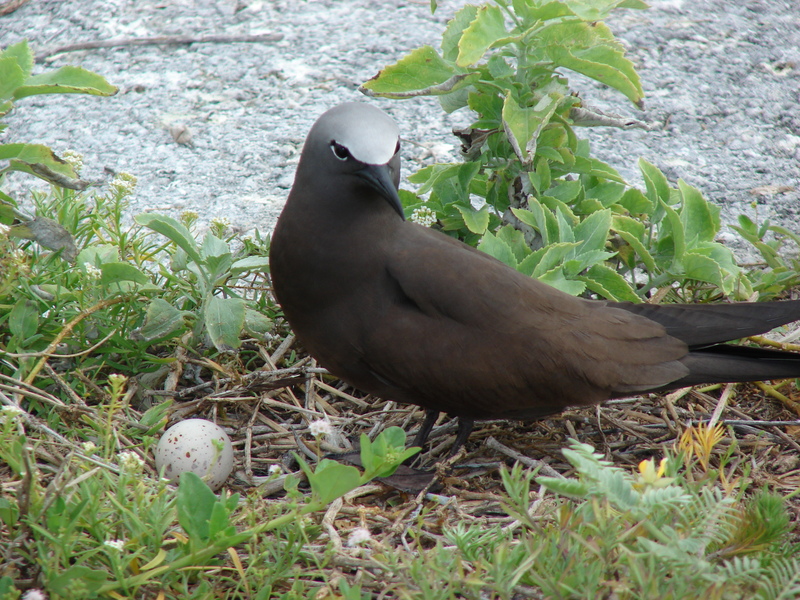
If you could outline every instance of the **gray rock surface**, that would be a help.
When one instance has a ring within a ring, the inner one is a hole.
[[[427,0],[308,0],[33,0],[0,20],[0,45],[29,39],[35,51],[83,41],[168,35],[282,33],[281,42],[128,47],[65,53],[51,57],[46,65],[78,64],[103,75],[121,90],[115,97],[37,96],[19,102],[0,141],[43,142],[58,151],[73,149],[85,155],[84,178],[106,181],[110,171],[128,171],[140,179],[130,213],[153,210],[174,214],[187,208],[199,213],[202,223],[221,215],[243,230],[271,229],[291,185],[299,148],[311,123],[326,109],[345,100],[366,100],[355,87],[421,44],[437,45],[446,22],[463,2],[442,1],[432,17]],[[647,97],[643,115],[610,90],[575,77],[574,84],[589,104],[618,113],[668,123],[657,131],[598,129],[589,133],[596,154],[638,184],[637,157],[642,156],[661,167],[673,181],[681,176],[721,206],[727,220],[744,211],[770,217],[797,231],[800,170],[800,8],[796,0],[653,0],[649,11],[622,11],[607,22],[627,47],[640,72]],[[444,115],[434,99],[402,101],[372,100],[395,117],[404,133],[405,174],[433,161],[455,159],[457,144],[449,129],[469,123],[467,112]],[[192,133],[192,145],[177,144],[168,129],[185,125]],[[21,197],[34,180],[15,173],[10,187]]]

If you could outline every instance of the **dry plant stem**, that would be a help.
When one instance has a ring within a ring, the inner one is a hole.
[[[223,44],[236,43],[255,43],[279,41],[284,38],[282,34],[269,33],[256,35],[219,35],[197,36],[186,35],[149,37],[145,38],[127,38],[111,40],[102,40],[66,45],[43,51],[35,56],[36,62],[42,62],[51,56],[66,52],[107,48],[152,45],[186,45],[196,43],[219,43]]]
[[[785,406],[796,414],[800,415],[800,405],[795,401],[780,393],[773,387],[763,382],[755,382],[756,386],[768,395],[780,401]]]
[[[725,387],[715,408],[711,418],[708,423],[707,428],[713,428],[718,423],[721,417],[722,413],[726,408],[731,395],[735,388],[735,384],[731,383],[725,385]]]
[[[69,322],[59,333],[42,353],[42,356],[25,379],[24,381],[27,385],[32,383],[49,358],[54,355],[54,351],[57,347],[72,331],[77,324],[87,317],[99,310],[127,300],[129,299],[125,297],[119,297],[102,301],[80,313]]]
[[[489,437],[486,441],[487,447],[502,453],[519,462],[531,468],[539,468],[541,474],[553,477],[562,477],[562,475],[545,463],[539,460],[529,458],[497,441],[494,437]]]
[[[341,553],[343,546],[342,541],[333,524],[337,516],[343,505],[343,498],[339,498],[331,503],[322,520],[322,525],[328,534],[336,554]]]
[[[800,345],[796,344],[782,342],[773,340],[763,336],[751,336],[747,339],[761,345],[773,347],[780,349],[800,352]]]

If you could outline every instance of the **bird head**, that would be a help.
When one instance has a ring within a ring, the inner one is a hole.
[[[314,169],[307,175],[312,177],[329,176],[341,176],[352,177],[355,185],[366,185],[377,193],[404,219],[403,207],[398,194],[400,174],[399,129],[394,121],[380,109],[364,103],[351,102],[339,105],[325,112],[316,122],[309,133],[298,168],[298,174],[304,169]]]

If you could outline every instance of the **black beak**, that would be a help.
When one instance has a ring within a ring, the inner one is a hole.
[[[388,164],[384,165],[373,165],[367,164],[360,170],[356,174],[366,182],[381,195],[400,216],[404,221],[405,219],[402,203],[395,186],[392,172]]]

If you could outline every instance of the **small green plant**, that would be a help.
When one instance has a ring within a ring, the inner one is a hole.
[[[33,463],[31,447],[18,409],[0,409],[0,459],[10,467],[17,492],[0,497],[0,520],[4,528],[1,540],[16,540],[13,551],[9,545],[3,552],[4,559],[38,565],[40,585],[59,598],[119,597],[135,595],[153,585],[177,592],[186,578],[185,572],[216,568],[224,554],[243,544],[256,544],[260,548],[272,545],[287,550],[281,540],[294,539],[307,544],[317,526],[303,517],[324,510],[330,502],[376,477],[391,474],[404,459],[419,449],[405,450],[405,434],[397,427],[386,429],[373,442],[362,436],[362,457],[367,470],[362,473],[354,467],[323,460],[314,469],[302,463],[312,491],[310,497],[299,492],[297,477],[286,478],[287,499],[273,506],[267,519],[237,494],[215,495],[199,477],[190,472],[182,475],[177,489],[143,475],[144,462],[132,452],[109,456],[108,462],[97,457],[113,450],[113,438],[98,447],[84,445],[84,452],[75,453],[61,471],[61,484],[44,488]],[[278,561],[289,561],[272,574],[273,581],[289,579],[299,553],[287,551]],[[0,590],[13,593],[13,582],[0,578]],[[275,538],[269,545],[263,542],[271,536]]]
[[[444,231],[457,236],[520,271],[574,295],[590,292],[611,300],[640,301],[660,288],[673,287],[682,299],[705,299],[720,295],[746,300],[756,292],[769,296],[799,281],[797,271],[782,270],[774,276],[749,275],[737,265],[731,250],[714,240],[721,228],[718,208],[706,201],[697,189],[680,180],[675,189],[655,166],[642,159],[638,162],[646,187],[644,191],[628,186],[614,168],[591,156],[588,143],[576,135],[576,126],[621,125],[620,121],[590,111],[570,89],[564,70],[576,72],[616,89],[638,107],[644,99],[638,74],[609,29],[600,21],[619,8],[647,8],[641,0],[605,0],[521,1],[496,0],[479,5],[466,5],[455,14],[443,34],[440,52],[428,45],[417,49],[364,84],[361,90],[368,95],[402,99],[418,96],[436,96],[447,113],[467,107],[478,117],[467,129],[455,132],[462,141],[464,163],[430,165],[408,178],[420,186],[416,194],[402,194],[408,217],[426,223],[437,222]]]

